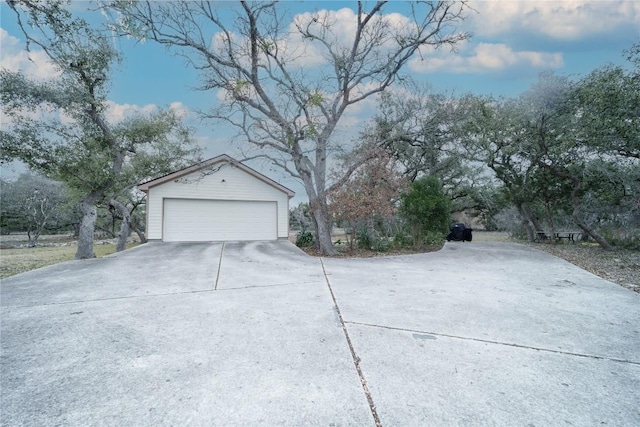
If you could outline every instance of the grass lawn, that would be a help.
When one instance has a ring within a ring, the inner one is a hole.
[[[24,272],[65,261],[73,260],[77,249],[75,245],[67,246],[51,246],[30,248],[0,249],[0,279]],[[94,246],[94,251],[97,257],[101,257],[115,253],[116,247],[113,243],[105,245],[98,244]],[[127,244],[127,249],[137,245],[138,243]]]

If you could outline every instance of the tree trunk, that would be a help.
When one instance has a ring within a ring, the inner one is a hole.
[[[575,223],[588,235],[598,242],[601,247],[605,250],[610,251],[614,248],[598,233],[584,222],[579,214],[578,210],[575,208],[572,217]]]
[[[33,237],[32,239],[31,229],[30,228],[27,230],[28,242],[28,247],[31,248],[35,247],[37,243],[37,237]]]
[[[536,232],[540,232],[544,231],[537,216],[528,203],[523,203],[523,208],[529,220],[533,225],[535,229]]]
[[[545,207],[547,216],[547,220],[549,224],[550,228],[550,230],[551,236],[550,234],[551,243],[555,245],[556,241],[555,237],[556,233],[555,224],[553,218],[553,214],[551,210],[551,205],[550,203],[547,199],[545,202]]]
[[[317,193],[312,177],[312,173],[301,163],[300,156],[294,159],[309,198],[309,212],[314,228],[316,239],[316,246],[321,255],[336,255],[337,253],[331,241],[331,234],[332,228],[326,200],[326,193],[323,192]],[[322,171],[316,175],[316,180],[321,182],[320,188],[324,189],[324,183],[322,177]]]
[[[572,217],[576,225],[583,231],[597,242],[605,250],[609,251],[613,249],[611,245],[606,240],[606,239],[586,224],[581,215],[579,203],[579,197],[578,195],[581,190],[581,181],[577,177],[573,177],[574,187],[572,191],[572,200],[573,208]]]
[[[521,222],[524,227],[526,231],[528,243],[532,243],[535,239],[535,235],[530,223],[529,218],[524,209],[522,202],[516,206],[521,220]]]
[[[95,226],[97,217],[97,209],[96,204],[99,196],[94,192],[83,199],[80,203],[80,209],[82,216],[81,222],[79,228],[78,244],[77,251],[75,255],[75,259],[81,259],[96,258],[95,254],[93,250]]]
[[[613,249],[606,239],[586,224],[586,223],[582,218],[580,211],[579,202],[577,194],[580,190],[580,185],[572,190],[572,201],[574,209],[572,213],[572,217],[577,226],[582,229],[585,233],[591,237],[605,250],[610,251]],[[577,193],[574,197],[573,193]]]
[[[134,214],[131,218],[131,228],[138,236],[141,244],[147,243],[147,240],[143,230],[141,230],[138,217]]]
[[[120,227],[120,231],[116,247],[116,251],[118,252],[126,250],[126,243],[130,233],[130,227],[131,217],[128,208],[116,200],[112,198],[109,203],[110,207],[117,210],[121,215],[122,218]]]
[[[337,252],[334,247],[331,238],[331,233],[332,229],[327,207],[325,202],[318,199],[310,202],[311,207],[310,211],[316,231],[317,246],[322,255],[329,255],[329,256],[337,254]]]

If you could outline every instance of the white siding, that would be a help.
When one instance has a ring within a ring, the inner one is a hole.
[[[288,198],[287,194],[259,179],[229,164],[215,165],[212,171],[205,173],[198,171],[175,180],[171,181],[149,188],[147,199],[147,234],[149,239],[163,240],[163,199],[197,199],[220,200],[271,201],[277,202],[277,238],[288,238]]]

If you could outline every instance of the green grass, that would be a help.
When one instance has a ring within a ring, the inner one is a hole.
[[[35,269],[55,264],[66,261],[73,260],[77,249],[74,244],[69,246],[41,247],[30,248],[0,249],[0,279],[4,278]],[[113,243],[106,245],[94,245],[94,252],[97,257],[103,257],[115,253],[116,247]],[[138,243],[127,244],[127,249],[138,245]]]

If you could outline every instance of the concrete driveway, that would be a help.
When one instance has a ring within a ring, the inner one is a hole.
[[[103,259],[69,262],[4,279],[1,288],[1,425],[72,425],[155,426],[159,425],[232,426],[324,425],[331,426],[520,425],[524,426],[585,425],[640,426],[640,296],[545,253],[515,244],[448,244],[438,253],[367,259],[310,258],[287,242],[255,243],[149,244]]]

